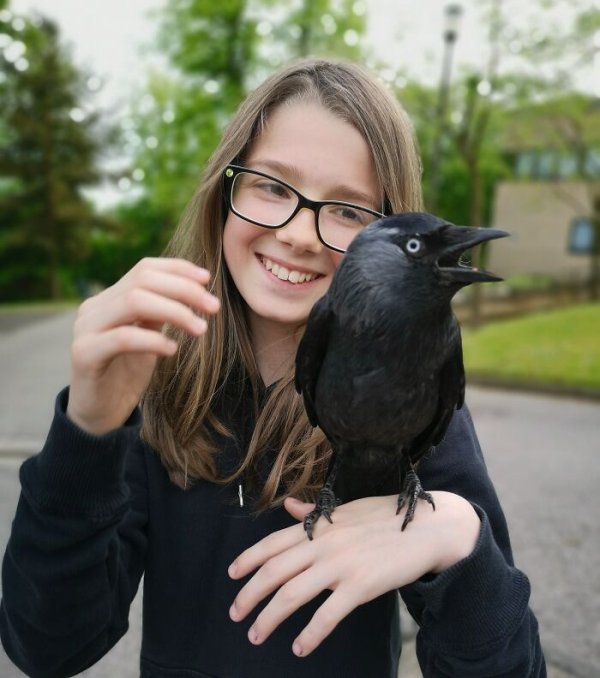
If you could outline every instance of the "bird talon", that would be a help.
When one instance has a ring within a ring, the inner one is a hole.
[[[332,514],[338,504],[335,494],[330,487],[325,486],[321,489],[316,502],[315,509],[306,515],[304,519],[304,529],[308,537],[312,542],[313,536],[313,526],[322,514],[330,524],[333,524]]]
[[[296,356],[295,387],[301,393],[310,424],[319,426],[331,445],[332,455],[324,486],[330,490],[335,487],[346,501],[380,492],[388,494],[400,487],[396,515],[403,513],[402,530],[411,522],[419,499],[423,499],[435,510],[433,499],[422,488],[414,469],[421,459],[443,440],[455,409],[461,409],[465,392],[465,375],[459,324],[453,314],[451,300],[460,289],[473,283],[498,281],[498,276],[464,264],[460,255],[476,246],[509,234],[498,229],[457,226],[426,212],[409,212],[382,217],[357,234],[338,267],[329,289],[312,307]],[[311,539],[312,525],[324,511],[326,496],[325,487],[317,502],[317,511],[306,531]],[[348,464],[340,481],[335,486],[336,475],[344,458]],[[390,475],[395,466],[399,472],[399,486]],[[333,497],[328,513],[337,505]]]
[[[404,531],[408,524],[413,520],[418,500],[421,499],[426,501],[431,505],[433,510],[435,510],[435,504],[432,496],[422,488],[420,481],[413,469],[407,475],[404,481],[402,490],[398,498],[396,516],[400,512],[403,507],[408,503],[406,514],[401,527],[401,531]]]
[[[313,528],[314,522],[317,516],[314,515],[314,511],[306,515],[303,522],[304,529],[307,535],[309,540],[312,541],[313,539]]]
[[[406,503],[406,495],[402,493],[403,494],[400,494],[398,499],[397,506],[396,515],[398,515]]]

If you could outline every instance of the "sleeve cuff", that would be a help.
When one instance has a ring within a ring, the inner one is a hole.
[[[471,554],[445,571],[431,578],[420,580],[402,588],[400,592],[411,612],[416,613],[425,642],[442,652],[459,653],[464,649],[472,654],[478,647],[487,652],[494,646],[501,646],[522,622],[523,616],[527,612],[530,593],[530,584],[525,574],[508,564],[494,540],[491,528],[485,512],[477,506],[473,505],[481,521],[480,535],[475,548]]]
[[[94,436],[77,427],[66,415],[69,389],[65,388],[57,395],[54,417],[42,451],[24,462],[20,472],[21,483],[24,495],[32,506],[66,516],[83,516],[96,520],[102,520],[112,515],[126,502],[128,494],[124,479],[125,460],[127,451],[138,436],[141,417],[137,408],[123,426],[102,436]]]

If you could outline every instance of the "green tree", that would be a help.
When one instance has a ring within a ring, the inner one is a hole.
[[[289,2],[278,5],[286,8],[284,21],[275,26],[265,18],[259,25],[259,30],[272,32],[278,42],[281,60],[297,57],[304,57],[312,55],[340,57],[353,60],[359,59],[362,55],[361,37],[366,31],[366,4],[353,0],[340,0],[336,2],[329,0],[304,0],[300,3]]]
[[[104,215],[101,228],[95,228],[91,233],[89,247],[89,256],[75,268],[78,279],[103,286],[110,286],[145,256],[159,256],[166,244],[169,233],[165,223],[166,216],[159,214],[155,206],[151,204],[147,196],[130,203],[123,203],[116,207],[111,215]]]
[[[534,68],[546,74],[537,88],[535,97],[531,97],[531,88],[521,88],[520,105],[514,107],[508,128],[521,151],[529,151],[531,157],[537,157],[554,166],[554,179],[567,178],[583,180],[588,194],[587,205],[577,205],[575,198],[564,183],[555,185],[558,196],[578,209],[582,216],[588,216],[595,226],[595,248],[590,257],[589,293],[592,299],[600,298],[600,88],[598,80],[597,66],[600,55],[600,8],[595,0],[546,0],[545,5],[548,10],[561,10],[558,21],[537,31],[533,44],[526,45],[523,49],[524,56]]]
[[[165,72],[152,71],[144,92],[139,93],[132,107],[132,121],[125,133],[135,158],[131,174],[138,177],[144,190],[144,211],[147,216],[149,205],[155,212],[154,231],[158,222],[167,230],[172,229],[197,184],[201,169],[214,149],[225,125],[247,92],[283,61],[308,53],[358,57],[360,50],[360,38],[365,28],[364,8],[357,2],[326,0],[309,0],[300,4],[291,0],[276,2],[272,0],[229,0],[216,4],[208,0],[170,0],[159,16],[157,45],[167,59],[168,67]]]
[[[439,193],[436,210],[439,215],[456,224],[474,224],[471,199],[474,182],[464,155],[459,149],[455,137],[461,109],[454,109],[455,124],[451,128],[453,134],[443,136],[441,151]],[[503,129],[502,105],[491,102],[493,114],[478,145],[472,147],[477,150],[476,160],[481,192],[479,196],[481,212],[475,225],[486,225],[490,222],[494,188],[497,182],[511,176],[512,170],[498,141]],[[430,171],[431,154],[426,151],[433,146],[438,127],[436,109],[437,89],[400,77],[395,94],[407,110],[415,128],[415,132],[422,155],[424,169],[423,180],[426,207],[430,207],[428,199],[431,194]],[[454,87],[458,95],[456,99],[460,102],[463,90],[472,85],[468,74],[459,78]],[[468,126],[463,133],[468,134]]]
[[[91,208],[81,195],[81,188],[96,181],[98,177],[94,163],[100,141],[92,133],[97,117],[86,111],[83,99],[85,92],[85,77],[75,67],[61,44],[57,25],[42,17],[34,20],[14,17],[5,9],[1,16],[0,27],[4,48],[0,55],[0,97],[2,104],[0,115],[0,262],[2,298],[30,297],[34,296],[56,298],[60,296],[65,266],[81,259],[86,253],[89,233],[95,219]]]
[[[575,83],[567,76],[582,59],[572,59],[566,46],[575,44],[568,31],[580,25],[579,39],[592,36],[596,23],[587,0],[539,0],[526,6],[516,0],[484,0],[478,4],[482,27],[488,34],[487,55],[478,67],[471,67],[455,79],[447,119],[443,121],[446,140],[442,161],[441,184],[436,202],[443,216],[447,200],[457,189],[452,185],[461,167],[469,189],[465,196],[468,206],[467,223],[480,226],[488,225],[495,183],[507,174],[508,169],[501,142],[503,125],[509,119],[507,113],[527,101],[544,99],[566,87],[575,88]],[[472,322],[477,323],[480,316],[482,286],[472,289]],[[485,259],[486,247],[481,247],[472,252],[473,264],[479,267]],[[424,153],[426,178],[429,154]]]
[[[198,181],[200,171],[213,150],[225,123],[244,95],[249,74],[256,65],[256,46],[258,39],[256,20],[248,16],[248,0],[229,0],[216,4],[207,0],[170,0],[159,15],[157,46],[167,60],[165,72],[154,70],[131,106],[131,117],[124,133],[128,152],[134,156],[132,175],[142,188],[141,211],[148,217],[152,213],[153,224],[148,227],[155,230],[158,222],[168,231],[172,230]],[[135,208],[131,206],[127,213],[132,216]]]

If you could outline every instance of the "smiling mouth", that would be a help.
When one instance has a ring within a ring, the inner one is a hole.
[[[317,273],[309,273],[287,268],[274,262],[266,257],[260,255],[259,260],[265,269],[280,280],[289,282],[293,284],[298,284],[307,283],[323,276]]]

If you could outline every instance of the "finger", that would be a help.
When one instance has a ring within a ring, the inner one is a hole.
[[[306,548],[307,544],[303,543],[292,547],[270,559],[263,565],[257,571],[238,593],[231,607],[231,616],[236,622],[247,616],[258,603],[278,588],[293,578],[308,567],[312,560],[312,549]]]
[[[81,366],[89,364],[100,364],[108,362],[117,355],[125,353],[148,353],[160,356],[171,356],[177,351],[177,343],[161,333],[135,326],[122,326],[101,334],[92,334],[74,342],[72,348],[72,355],[73,363]]]
[[[220,309],[220,301],[199,283],[176,275],[154,271],[150,274],[139,275],[137,279],[126,282],[121,281],[98,296],[85,301],[80,307],[75,329],[76,334],[105,330],[109,327],[136,321],[149,321],[141,316],[148,307],[148,300],[160,298],[180,304],[182,313],[187,308],[190,319],[195,312],[213,314]],[[165,321],[161,318],[160,325]]]
[[[185,280],[190,284],[199,285],[202,290],[210,281],[210,272],[183,259],[167,258],[145,258],[139,262],[118,281],[98,294],[85,300],[81,305],[79,309],[95,308],[99,300],[113,299],[123,293],[123,289],[131,287],[144,287],[156,276],[168,276]]]
[[[166,323],[181,329],[194,336],[203,334],[207,328],[207,322],[186,305],[145,289],[136,288],[115,300],[114,304],[104,304],[98,311],[94,322],[97,326],[95,331],[100,332],[126,325],[140,324],[161,327]],[[93,331],[88,327],[88,332]]]
[[[289,497],[284,500],[284,506],[288,513],[297,520],[302,521],[307,514],[312,511],[315,507],[314,503],[303,502],[293,497]]]
[[[159,270],[189,277],[197,280],[204,285],[208,283],[210,279],[210,272],[204,268],[197,265],[186,259],[171,257],[145,257],[136,264],[126,275],[147,270]]]
[[[271,558],[299,543],[304,540],[304,531],[300,525],[296,525],[274,532],[241,553],[228,568],[228,573],[231,578],[238,579],[245,576],[259,567]]]
[[[293,643],[292,650],[296,656],[307,656],[334,630],[337,625],[359,605],[361,601],[356,598],[351,586],[339,586],[317,610],[310,621]]]
[[[186,304],[201,312],[214,313],[221,307],[218,298],[209,292],[203,283],[196,279],[166,271],[158,270],[141,270],[130,282],[136,287],[140,287]]]
[[[303,605],[311,600],[324,590],[332,587],[332,575],[323,568],[310,567],[298,574],[283,585],[264,609],[258,616],[248,633],[249,640],[255,644],[260,644],[286,619]]]

